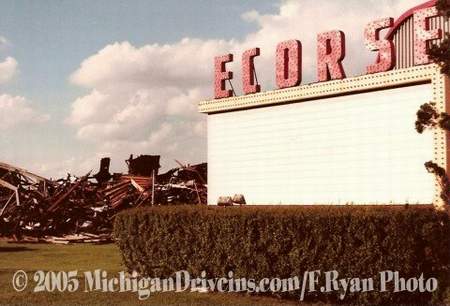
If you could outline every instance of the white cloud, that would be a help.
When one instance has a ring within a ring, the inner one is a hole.
[[[15,96],[4,93],[0,95],[0,131],[5,131],[20,125],[25,125],[45,122],[49,120],[49,116],[34,109],[31,103],[25,98],[21,96]],[[0,84],[4,84],[13,79],[18,72],[18,64],[15,58],[9,56],[2,62],[0,62]],[[10,45],[9,41],[4,37],[0,35],[0,50]]]
[[[274,89],[274,71],[275,49],[278,42],[289,39],[301,39],[303,46],[303,65],[304,83],[315,81],[316,37],[319,32],[337,29],[344,30],[347,40],[347,58],[344,63],[347,75],[360,74],[374,58],[373,54],[366,52],[362,41],[364,26],[369,22],[382,17],[397,17],[407,9],[424,0],[352,0],[344,1],[306,0],[298,1],[281,1],[278,13],[262,15],[256,9],[242,15],[243,21],[256,23],[258,29],[241,40],[207,40],[187,38],[172,44],[149,44],[138,48],[127,42],[118,42],[111,44],[84,60],[70,78],[74,84],[91,89],[90,93],[74,101],[67,122],[77,128],[77,138],[97,143],[97,150],[113,156],[126,156],[130,153],[147,153],[162,154],[165,160],[176,158],[185,159],[192,162],[206,159],[205,137],[206,133],[205,123],[206,117],[197,113],[197,102],[211,97],[213,90],[213,56],[232,52],[235,56],[235,62],[228,67],[236,73],[232,84],[240,95],[240,56],[246,48],[261,47],[261,56],[256,59],[256,70],[263,90]]]
[[[21,161],[17,165],[26,169],[38,175],[40,175],[49,179],[57,179],[65,177],[69,174],[81,177],[91,171],[92,175],[98,172],[100,163],[99,162],[103,156],[100,154],[95,154],[88,156],[69,156],[64,159],[40,159],[38,158],[28,159]],[[12,165],[16,163],[15,161],[11,161]],[[75,173],[71,171],[76,170]]]
[[[70,78],[76,84],[90,88],[94,86],[98,89],[119,89],[131,89],[166,86],[186,89],[195,86],[203,85],[204,75],[211,73],[210,68],[211,56],[217,52],[224,52],[234,46],[233,41],[228,42],[219,40],[203,41],[204,40],[186,38],[173,45],[148,45],[138,48],[127,42],[115,43],[107,46],[94,55],[83,61],[80,68]]]
[[[69,118],[67,118],[67,122],[73,124],[82,124],[90,122],[94,124],[97,118],[97,120],[101,119],[102,121],[107,119],[107,113],[103,112],[98,113],[98,110],[106,106],[108,97],[107,95],[103,94],[96,90],[93,90],[90,94],[79,98],[72,104],[72,112]]]
[[[45,122],[49,120],[49,116],[41,113],[33,109],[29,101],[27,101],[24,97],[18,96],[13,96],[5,94],[1,94],[0,97],[0,130],[6,130],[14,127],[21,124],[26,124],[41,123]]]
[[[0,84],[3,84],[11,80],[16,74],[18,69],[18,65],[17,61],[13,58],[12,57],[8,57],[2,62],[0,62]],[[2,41],[0,39],[0,46],[2,45]]]

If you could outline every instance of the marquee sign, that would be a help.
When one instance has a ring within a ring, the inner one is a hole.
[[[345,78],[346,76],[342,62],[345,57],[345,34],[341,30],[317,34],[317,80],[321,82]],[[395,48],[392,37],[380,38],[381,30],[393,28],[394,24],[394,18],[384,18],[368,24],[364,31],[364,41],[367,48],[371,51],[379,52],[376,63],[367,66],[367,74],[389,71],[395,66]],[[302,75],[302,46],[299,40],[289,40],[279,43],[276,49],[276,84],[279,89],[297,86],[301,83]],[[438,10],[434,6],[414,11],[414,65],[431,63],[427,51],[429,41],[442,38],[442,29],[430,29],[430,18],[438,16]],[[226,69],[226,64],[233,61],[233,53],[214,58],[215,77],[214,88],[214,97],[218,99],[231,97],[233,93],[231,89],[226,89],[226,81],[233,79],[233,72]],[[242,56],[242,87],[245,94],[253,94],[261,91],[261,86],[255,82],[255,69],[254,58],[260,55],[260,48],[254,48],[244,52]]]
[[[296,40],[280,42],[275,49],[277,90],[263,92],[255,77],[255,58],[261,54],[259,47],[248,50],[242,54],[242,86],[244,95],[236,96],[225,86],[234,76],[225,65],[233,60],[233,54],[215,57],[215,99],[200,102],[198,111],[208,114],[208,204],[216,204],[220,196],[244,195],[248,204],[286,204],[290,205],[339,204],[429,204],[442,205],[441,192],[438,180],[426,171],[424,163],[431,160],[450,173],[450,139],[446,132],[439,129],[419,134],[415,131],[416,112],[422,104],[434,101],[438,112],[450,112],[450,79],[441,74],[439,66],[430,63],[427,52],[430,42],[436,42],[450,32],[450,19],[438,15],[433,0],[407,12],[395,21],[391,18],[385,18],[369,23],[364,30],[364,39],[367,49],[379,53],[376,62],[367,64],[366,75],[347,78],[342,61],[345,56],[345,34],[338,30],[317,35],[317,83],[302,85],[302,43]],[[388,29],[388,34],[381,38],[380,31]]]

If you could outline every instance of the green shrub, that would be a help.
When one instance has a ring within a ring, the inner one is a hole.
[[[449,279],[450,243],[450,222],[447,214],[439,213],[427,208],[407,208],[313,207],[203,207],[179,206],[175,207],[157,207],[131,210],[123,212],[116,217],[114,231],[126,267],[143,275],[154,277],[168,277],[178,270],[188,270],[195,278],[204,270],[209,278],[226,276],[229,271],[234,271],[234,278],[244,278],[259,280],[266,277],[288,278],[297,275],[301,280],[305,270],[338,271],[340,277],[372,277],[375,281],[375,292],[347,294],[344,301],[339,301],[337,293],[319,294],[307,293],[304,299],[337,303],[391,304],[406,303],[422,304],[438,300],[448,287]],[[381,293],[377,290],[379,272],[387,270],[398,271],[403,278],[418,277],[423,273],[425,277],[437,277],[440,289],[433,293],[385,292]]]

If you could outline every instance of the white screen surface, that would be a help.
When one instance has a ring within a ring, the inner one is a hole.
[[[424,163],[433,159],[433,141],[431,131],[420,135],[415,131],[414,124],[419,106],[431,100],[431,84],[426,84],[343,96],[305,102],[208,115],[208,203],[216,204],[219,196],[244,195],[248,204],[373,204],[427,204],[432,203],[434,191],[434,177],[425,170]]]

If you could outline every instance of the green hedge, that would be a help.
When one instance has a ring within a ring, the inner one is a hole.
[[[180,206],[176,207],[157,207],[136,209],[122,212],[115,219],[114,233],[126,266],[131,271],[135,270],[144,275],[154,277],[171,277],[175,271],[186,270],[197,277],[205,269],[208,278],[225,276],[232,270],[235,278],[245,277],[259,280],[266,277],[287,278],[293,276],[302,277],[305,270],[338,271],[340,277],[373,277],[377,288],[379,272],[389,270],[400,272],[401,277],[419,277],[423,272],[425,277],[437,277],[440,288],[433,293],[386,292],[348,293],[343,303],[385,304],[414,303],[422,304],[440,300],[449,283],[450,239],[450,224],[448,215],[425,208],[412,208],[306,207],[203,207]],[[307,293],[304,299],[340,303],[336,293],[320,294]]]

